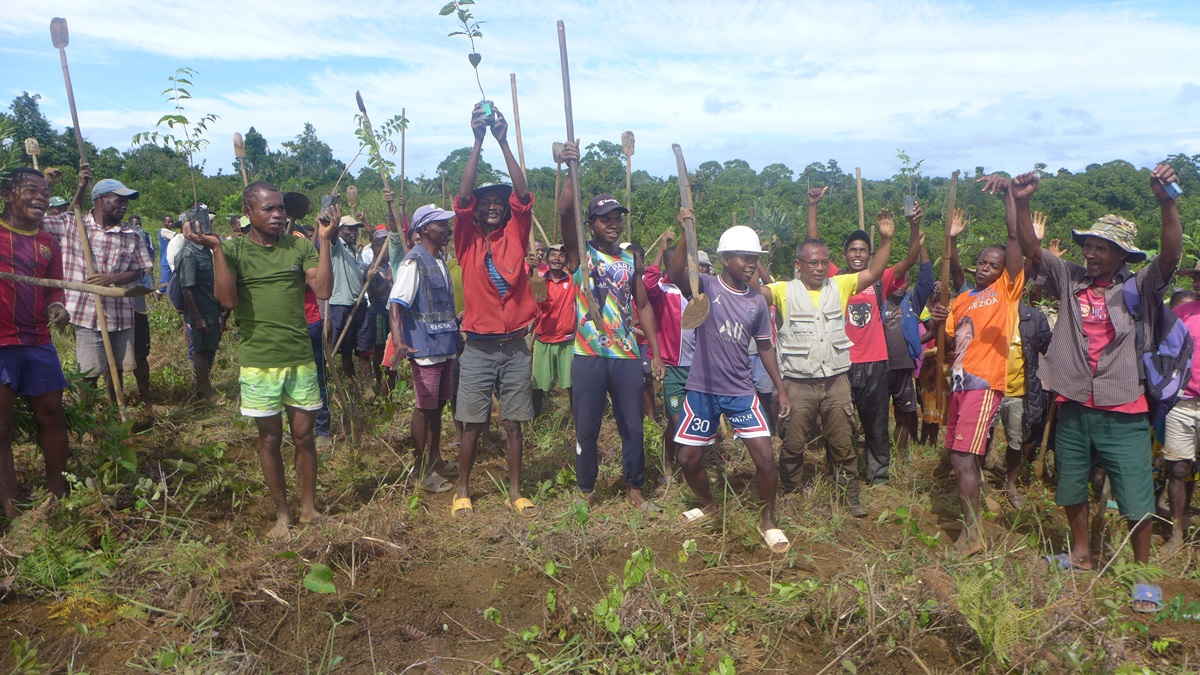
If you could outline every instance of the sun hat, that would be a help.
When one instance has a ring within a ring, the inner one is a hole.
[[[489,192],[503,192],[503,200],[507,201],[513,192],[513,188],[510,184],[496,182],[498,183],[486,183],[477,187],[473,191],[474,198],[478,200],[485,194]]]
[[[353,227],[362,227],[363,223],[354,217],[349,215],[345,215],[341,217],[339,223],[339,227],[344,227],[348,226]]]
[[[139,196],[139,192],[128,188],[118,180],[112,179],[104,179],[97,182],[91,192],[91,197],[93,201],[102,195],[112,193],[135,201]]]
[[[1142,261],[1146,259],[1146,253],[1137,248],[1134,242],[1137,235],[1137,226],[1133,222],[1112,214],[1108,214],[1101,217],[1087,230],[1072,230],[1073,240],[1082,247],[1087,237],[1095,237],[1109,241],[1116,245],[1126,253],[1126,261],[1133,263]]]

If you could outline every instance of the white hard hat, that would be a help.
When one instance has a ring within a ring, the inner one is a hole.
[[[758,255],[767,253],[761,249],[759,236],[754,230],[747,226],[738,225],[727,229],[721,236],[718,244],[717,253],[748,253]]]

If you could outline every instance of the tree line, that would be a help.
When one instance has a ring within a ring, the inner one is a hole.
[[[722,231],[734,223],[753,225],[772,246],[772,272],[791,279],[791,251],[804,234],[808,187],[830,186],[820,208],[821,235],[834,249],[859,223],[855,175],[833,159],[811,162],[798,172],[779,162],[755,171],[745,160],[735,159],[722,162],[706,161],[690,169],[700,248],[713,250]],[[1073,173],[1064,168],[1049,173],[1045,164],[1034,165],[1043,180],[1032,206],[1048,216],[1047,237],[1069,242],[1071,228],[1087,228],[1099,216],[1111,212],[1138,223],[1138,246],[1155,249],[1161,227],[1159,210],[1148,187],[1149,170],[1116,159]],[[88,159],[97,178],[114,177],[142,193],[130,210],[151,227],[165,214],[177,215],[193,205],[186,158],[157,145],[101,149],[87,142]],[[244,132],[245,166],[249,179],[270,181],[286,191],[304,192],[317,204],[322,193],[327,195],[346,167],[307,122],[299,135],[274,150],[253,126]],[[21,93],[0,116],[0,166],[32,165],[32,158],[24,153],[24,138],[37,138],[41,149],[40,166],[61,168],[64,176],[53,192],[68,199],[77,176],[78,154],[72,128],[56,129],[40,110],[38,94]],[[895,175],[883,180],[863,180],[864,221],[868,229],[881,207],[899,212],[905,196],[913,196],[923,204],[928,249],[936,260],[941,249],[951,177],[923,175],[920,162],[898,148]],[[647,247],[677,218],[679,191],[676,176],[659,177],[640,169],[632,174],[632,240]],[[966,265],[985,246],[1005,240],[1003,203],[975,188],[975,179],[994,171],[982,165],[960,170],[955,203],[967,212],[971,225],[959,244]],[[587,146],[579,164],[583,198],[607,191],[626,203],[624,156],[619,142],[601,140]],[[452,149],[433,176],[408,177],[404,186],[409,214],[420,204],[431,202],[449,208],[471,148]],[[1184,266],[1191,266],[1200,254],[1200,200],[1187,197],[1200,190],[1200,156],[1177,153],[1161,158],[1175,168],[1185,192],[1180,209],[1188,240]],[[240,214],[241,166],[236,159],[230,171],[202,166],[196,180],[200,200],[224,216]],[[380,175],[361,164],[344,178],[340,186],[358,185],[361,205],[369,222],[382,222],[385,212]],[[555,231],[553,208],[556,167],[528,168],[528,181],[537,201],[534,212],[552,239]],[[485,182],[508,179],[505,173],[481,161],[478,180]],[[907,237],[899,234],[892,255],[897,258],[905,254]],[[399,176],[391,177],[393,186],[399,191]],[[1067,256],[1079,256],[1069,246]]]

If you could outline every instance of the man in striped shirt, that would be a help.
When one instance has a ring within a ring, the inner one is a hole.
[[[69,317],[63,303],[63,290],[0,279],[0,503],[7,518],[12,519],[21,515],[15,504],[17,486],[12,444],[14,398],[21,396],[27,400],[35,418],[46,471],[46,488],[57,497],[65,494],[64,472],[68,450],[68,440],[62,396],[66,383],[48,328],[50,322],[63,329],[68,323]],[[0,197],[5,204],[0,223],[0,271],[12,274],[58,280],[63,278],[62,254],[54,236],[39,229],[50,204],[49,186],[41,173],[31,169],[16,169],[0,179]],[[80,192],[84,189],[90,174],[84,164],[80,174]]]

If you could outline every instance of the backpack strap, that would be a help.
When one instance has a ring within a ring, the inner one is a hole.
[[[885,312],[885,299],[883,293],[883,289],[882,278],[873,284],[877,300],[881,315]]]
[[[1122,283],[1122,297],[1125,305],[1132,316],[1135,326],[1135,346],[1137,357],[1138,378],[1144,381],[1145,375],[1142,357],[1145,352],[1145,341],[1144,318],[1142,311],[1141,302],[1136,275],[1132,275]]]

